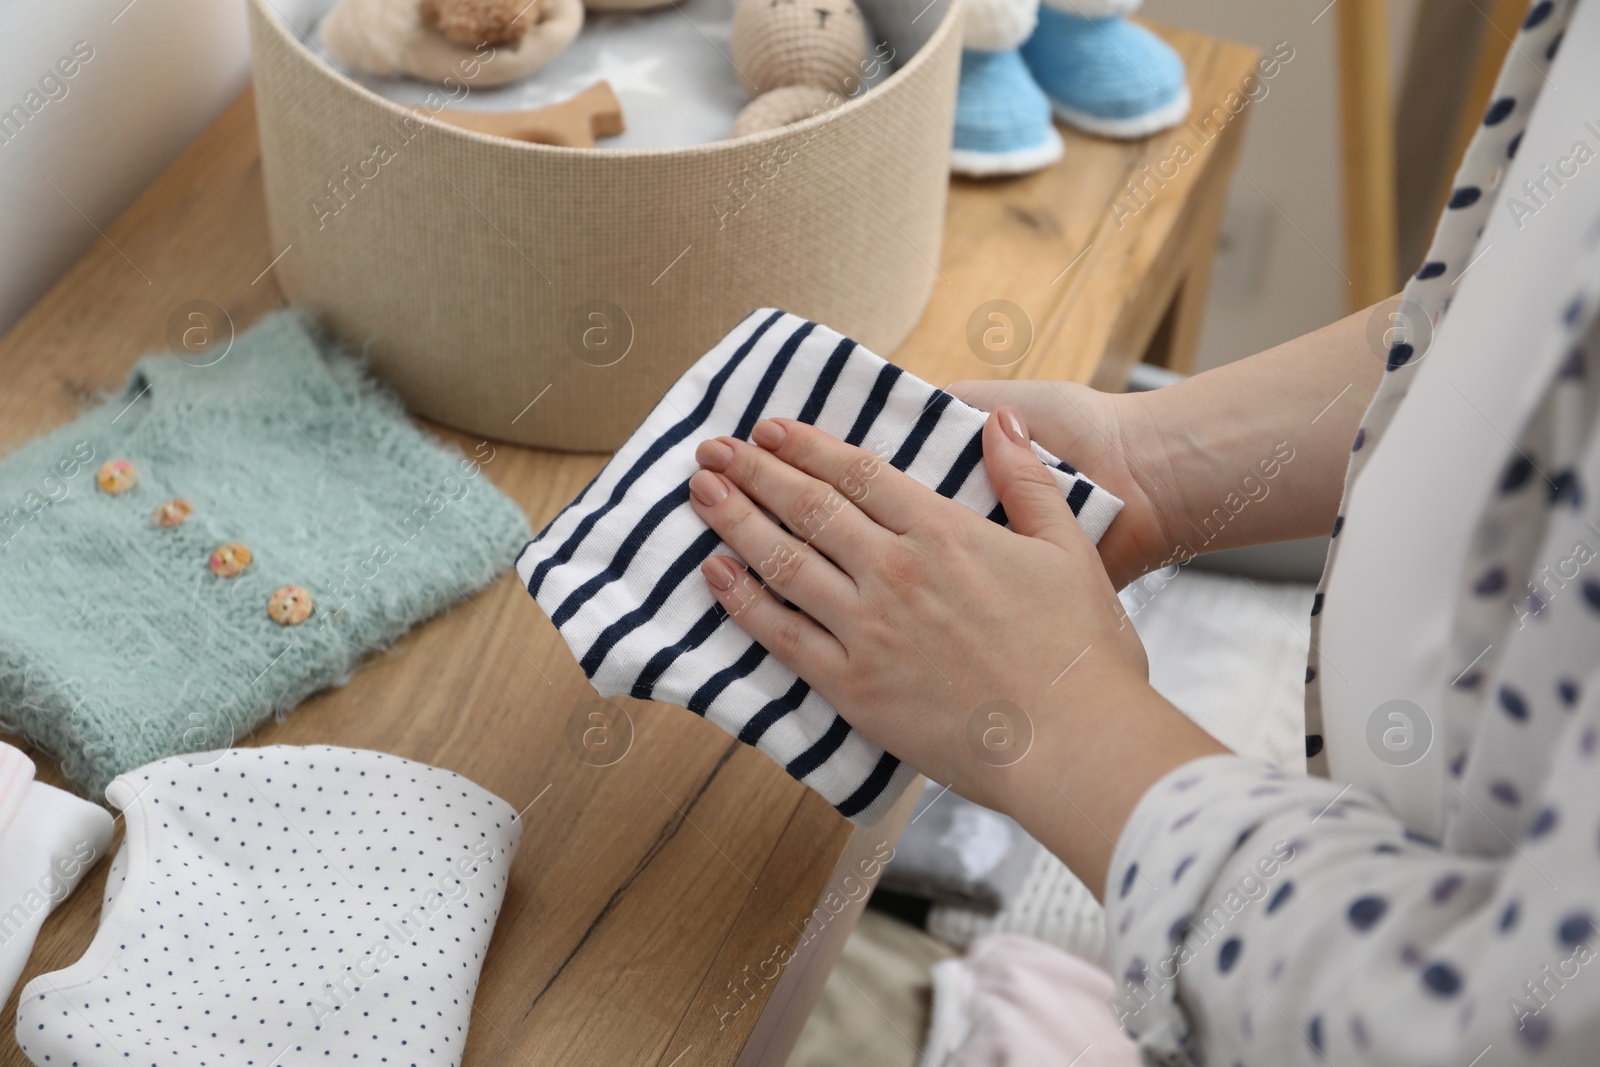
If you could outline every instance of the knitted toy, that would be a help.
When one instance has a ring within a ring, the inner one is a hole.
[[[971,0],[966,8],[964,46],[957,99],[951,169],[958,174],[977,177],[1019,174],[1039,169],[1062,157],[1062,140],[1051,124],[1051,104],[1024,64],[1019,48],[1035,29],[1039,0]]]
[[[492,87],[520,79],[546,65],[572,42],[584,23],[584,0],[339,0],[322,23],[322,41],[337,60],[368,74],[380,76],[404,75],[427,81],[470,80],[475,87]]]
[[[1191,107],[1184,63],[1171,47],[1147,29],[1130,23],[1125,17],[1139,6],[1140,0],[1043,0],[1038,12],[1038,26],[1022,48],[1022,57],[1061,120],[1088,133],[1112,138],[1138,138],[1183,122]]]
[[[835,107],[857,90],[870,63],[866,21],[853,0],[738,0],[731,29],[732,63],[752,86],[755,99],[741,111],[732,129],[735,136],[777,128]]]

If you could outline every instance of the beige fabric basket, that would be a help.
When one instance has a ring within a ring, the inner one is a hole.
[[[892,76],[833,111],[780,130],[685,149],[585,150],[506,141],[444,125],[379,97],[335,72],[278,17],[268,0],[248,0],[267,209],[280,288],[291,302],[313,311],[338,338],[369,353],[374,366],[422,416],[493,438],[569,450],[613,450],[638,425],[678,375],[753,308],[773,305],[825,323],[883,354],[891,353],[921,315],[936,276],[946,207],[949,150],[961,41],[959,4],[947,4],[932,34]]]

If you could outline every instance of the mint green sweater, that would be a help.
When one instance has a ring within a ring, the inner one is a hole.
[[[141,359],[120,396],[0,460],[0,724],[45,748],[77,786],[96,797],[117,774],[172,754],[224,748],[320,689],[344,682],[363,657],[449,605],[496,580],[531,534],[524,514],[481,471],[495,451],[485,443],[468,455],[439,444],[410,425],[397,399],[368,378],[354,359],[335,353],[294,313],[278,313],[238,337],[222,360],[201,368],[168,356]],[[299,626],[279,626],[266,613],[269,597],[284,585],[302,586],[315,597],[315,612]],[[242,575],[224,580],[207,569],[211,550],[230,540],[245,543],[255,558]],[[108,459],[129,459],[138,470],[138,486],[117,496],[96,487],[96,469]],[[177,496],[192,501],[193,514],[180,526],[163,528],[151,520],[156,506]]]

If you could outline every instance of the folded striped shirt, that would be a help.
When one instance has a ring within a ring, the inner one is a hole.
[[[917,773],[857,733],[825,700],[745,634],[716,602],[699,573],[700,564],[715,552],[733,554],[692,510],[686,483],[698,469],[693,452],[700,441],[721,435],[747,439],[756,421],[771,416],[795,418],[869,450],[939,493],[1004,524],[1005,517],[983,468],[981,432],[987,416],[825,327],[774,309],[754,312],[687,371],[593,480],[517,557],[517,570],[528,591],[551,618],[600,696],[629,696],[678,704],[704,716],[774,759],[856,823],[873,824],[886,813]],[[1085,531],[1097,542],[1123,504],[1119,499],[1035,445]]]

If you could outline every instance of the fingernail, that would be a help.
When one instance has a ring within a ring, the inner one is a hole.
[[[707,440],[700,443],[695,454],[697,462],[706,469],[714,471],[724,471],[733,464],[734,453],[728,445],[719,440]]]
[[[770,420],[761,420],[752,428],[752,440],[761,447],[770,450],[775,450],[781,446],[786,436],[786,431],[782,425]]]
[[[1010,438],[1019,445],[1026,446],[1029,442],[1027,429],[1020,415],[1015,409],[1007,407],[1000,410],[1000,419],[1002,427]]]
[[[713,556],[702,564],[701,570],[704,576],[713,587],[721,591],[727,591],[733,587],[736,579],[734,567],[725,557]]]
[[[714,506],[726,499],[729,493],[728,485],[720,475],[709,471],[702,470],[693,475],[689,482],[690,491],[695,500],[704,506]]]

